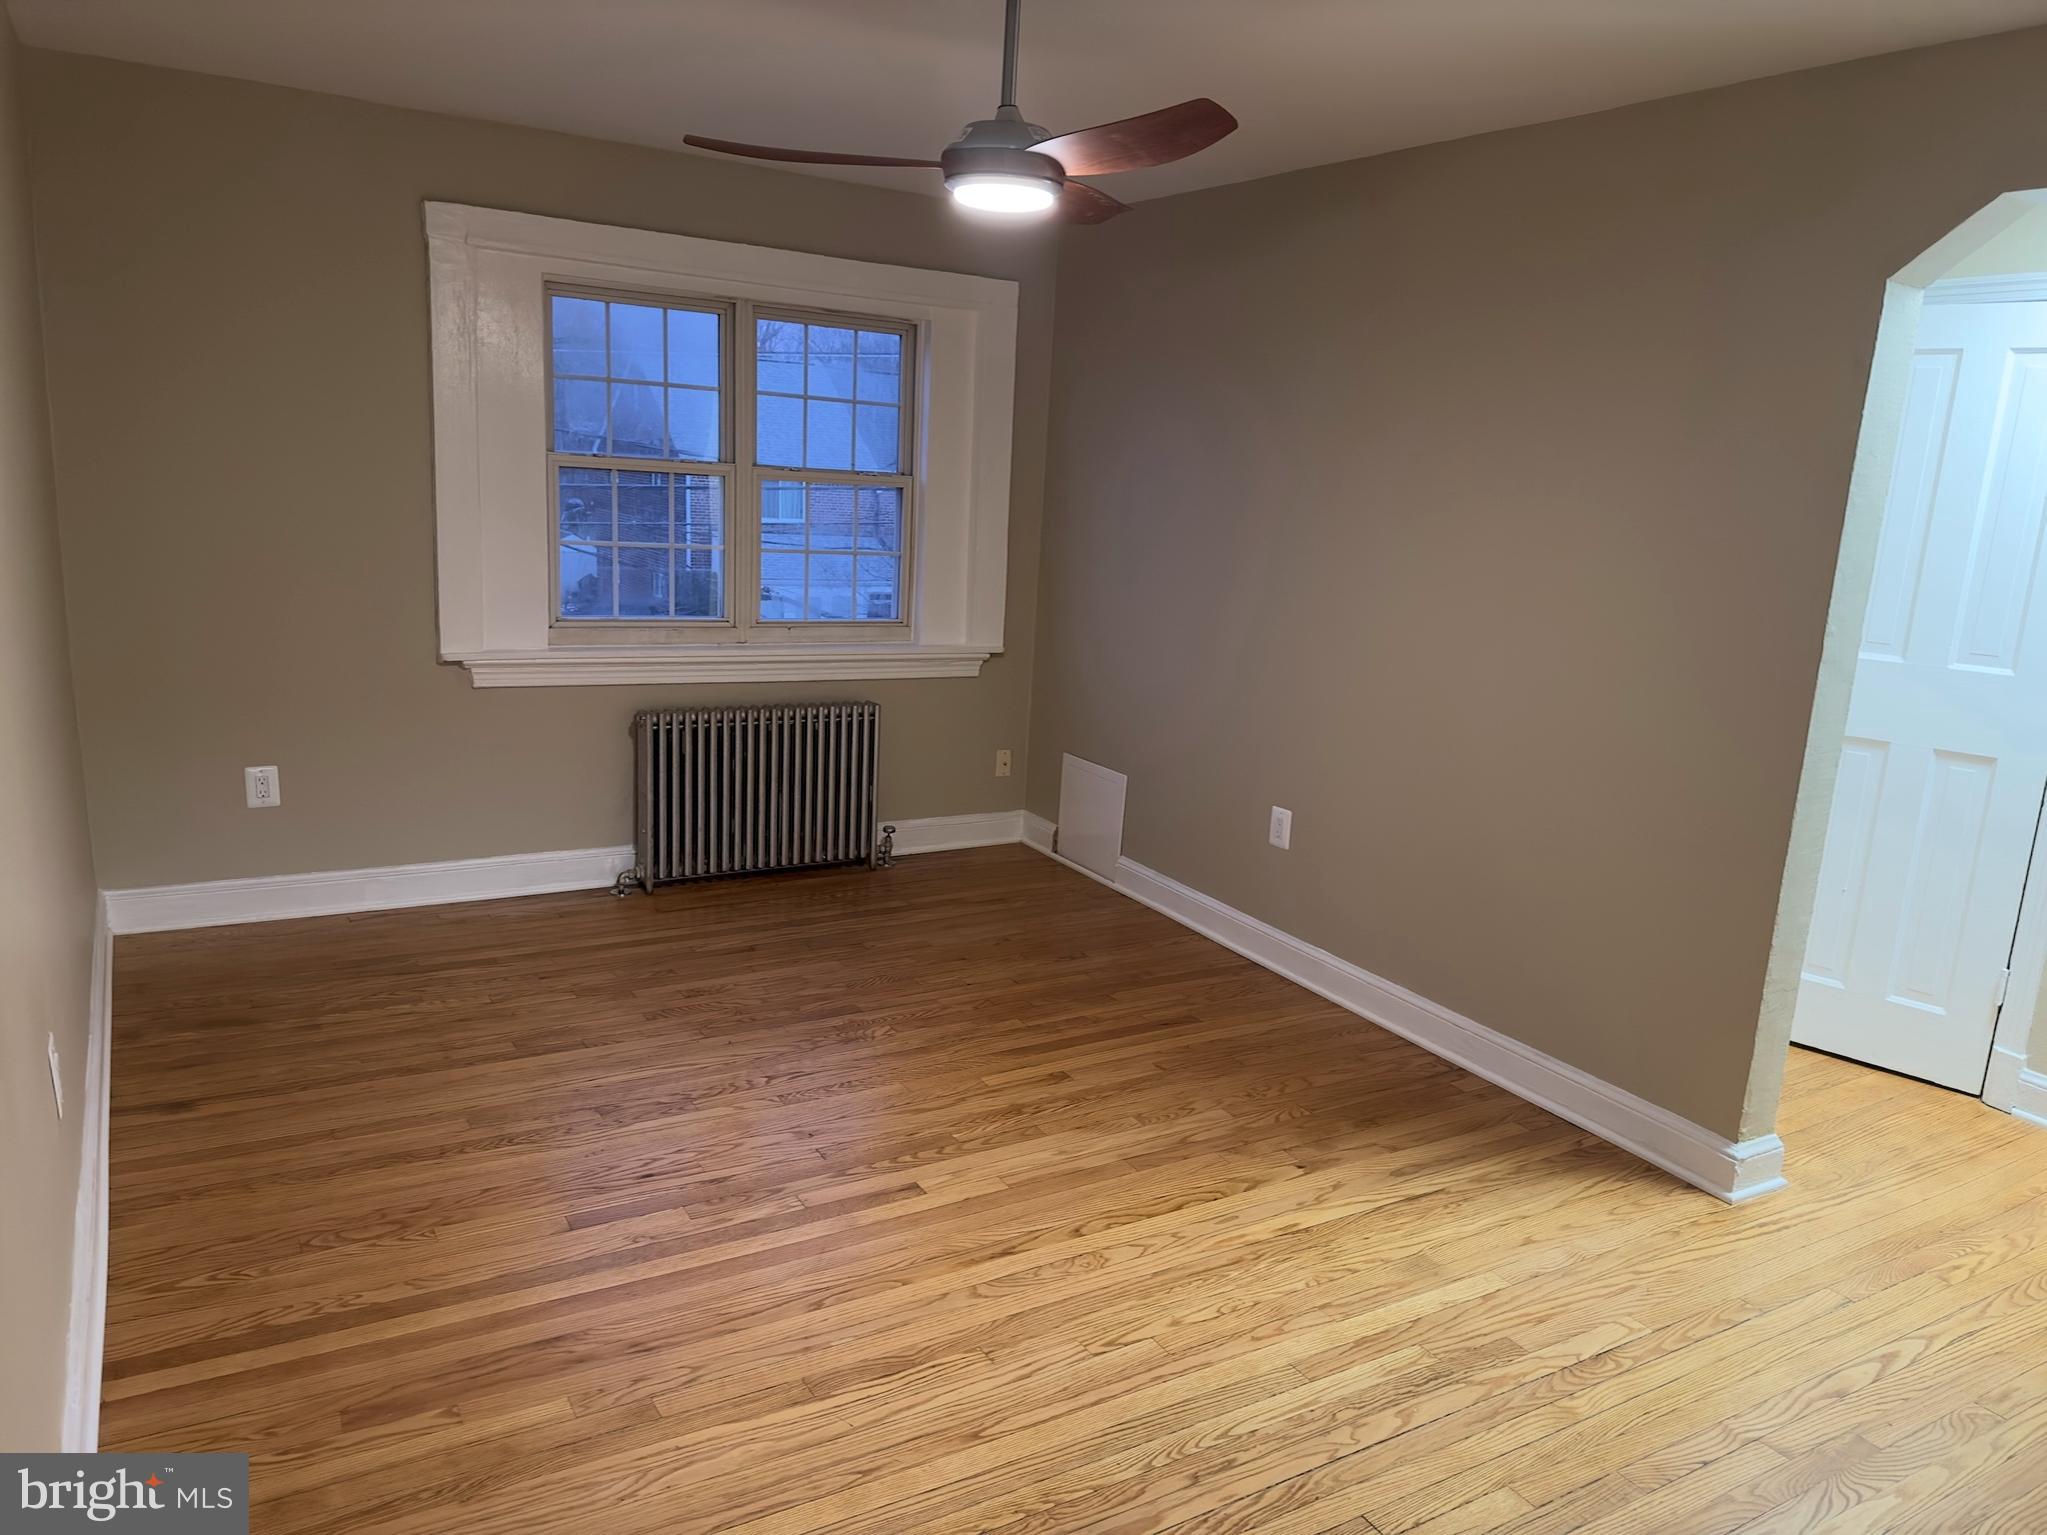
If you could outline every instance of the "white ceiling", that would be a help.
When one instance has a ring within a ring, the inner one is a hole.
[[[1025,0],[1020,96],[1027,115],[1056,132],[1210,94],[1241,118],[1238,134],[1181,165],[1115,178],[1118,196],[1142,199],[1872,54],[2047,22],[2047,0]],[[395,104],[675,148],[685,133],[866,153],[933,156],[969,119],[988,115],[996,96],[1002,0],[7,0],[19,31],[30,44],[258,80]],[[937,192],[932,172],[859,171],[861,179]]]

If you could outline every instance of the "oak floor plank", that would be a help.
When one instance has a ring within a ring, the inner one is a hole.
[[[1732,1210],[1059,866],[1021,849],[986,849],[861,870],[676,888],[622,902],[598,893],[121,939],[117,948],[105,1445],[252,1451],[255,1527],[295,1535],[611,1531],[691,1535],[1598,1535],[2047,1529],[2037,1468],[2047,1454],[2047,1135],[1950,1092],[1794,1051],[1782,1109],[1791,1188]]]

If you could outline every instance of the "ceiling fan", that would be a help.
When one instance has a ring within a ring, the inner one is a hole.
[[[1015,103],[1021,0],[1007,0],[1000,103],[993,118],[972,122],[937,160],[863,155],[773,147],[690,135],[683,142],[698,148],[759,159],[806,164],[940,169],[953,199],[970,208],[1009,214],[1039,213],[1057,206],[1060,216],[1073,223],[1098,223],[1127,210],[1128,205],[1072,177],[1101,175],[1166,164],[1199,152],[1236,129],[1237,120],[1214,100],[1198,98],[1142,115],[1054,136],[1025,120]]]

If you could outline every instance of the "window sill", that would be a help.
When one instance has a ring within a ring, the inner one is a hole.
[[[578,646],[536,651],[509,651],[445,656],[468,669],[475,688],[684,683],[826,681],[977,676],[990,650],[932,645],[806,645]]]

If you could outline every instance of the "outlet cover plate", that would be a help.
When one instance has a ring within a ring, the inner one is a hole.
[[[274,766],[245,767],[245,787],[246,803],[249,808],[274,808],[281,804],[281,788],[278,769]]]

